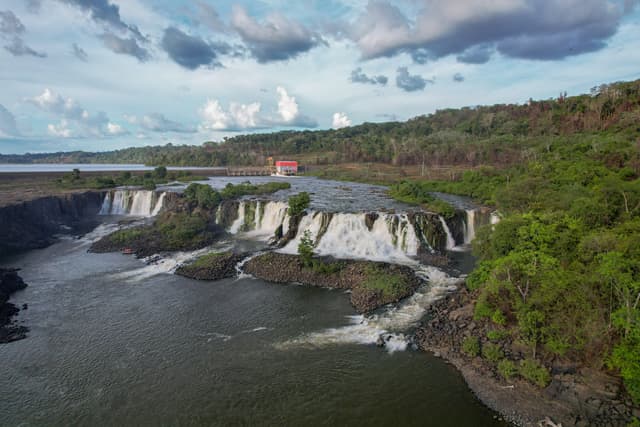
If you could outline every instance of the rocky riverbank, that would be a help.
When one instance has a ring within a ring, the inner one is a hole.
[[[101,207],[104,193],[97,191],[46,197],[0,208],[0,224],[6,224],[7,226],[0,227],[0,256],[27,250],[46,247],[56,241],[55,235],[67,233],[88,231],[97,225],[96,217]]]
[[[207,254],[201,257],[189,264],[182,265],[177,269],[175,273],[182,276],[198,280],[208,280],[210,281],[233,277],[237,275],[236,265],[248,254],[237,254],[229,251],[227,252]]]
[[[12,318],[21,310],[13,304],[8,301],[12,294],[27,287],[23,280],[17,273],[18,270],[12,269],[4,269],[0,268],[0,343],[7,343],[25,338],[28,328],[14,324]]]
[[[514,372],[512,377],[507,380],[499,372],[496,358],[482,348],[499,349],[504,358],[513,361],[523,360],[524,356],[516,343],[510,343],[507,337],[493,342],[488,339],[479,341],[478,354],[472,356],[464,342],[474,336],[486,336],[490,329],[487,323],[473,320],[473,308],[476,296],[464,288],[433,304],[426,320],[416,333],[416,340],[419,347],[449,361],[461,372],[469,386],[481,401],[517,425],[526,426],[553,425],[543,423],[546,418],[559,425],[568,426],[625,426],[636,417],[640,417],[640,408],[634,408],[624,390],[620,379],[603,372],[556,362],[552,367],[549,384],[543,388],[536,386],[521,378]]]
[[[386,263],[366,261],[344,260],[337,260],[314,258],[312,266],[304,266],[299,256],[270,252],[250,259],[244,266],[243,271],[265,280],[278,283],[299,283],[307,285],[340,289],[348,289],[352,290],[350,298],[351,303],[359,313],[366,313],[387,304],[396,302],[413,294],[421,283],[410,267]]]

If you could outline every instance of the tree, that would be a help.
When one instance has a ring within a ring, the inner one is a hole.
[[[288,211],[289,215],[293,217],[299,215],[309,206],[310,202],[310,195],[306,192],[302,192],[289,198],[289,206]]]
[[[154,169],[154,174],[157,178],[162,179],[166,178],[167,172],[167,168],[164,166],[159,166]]]
[[[298,253],[301,259],[302,263],[305,267],[312,267],[312,259],[313,255],[314,243],[311,237],[311,233],[309,230],[305,230],[301,239],[298,246]]]

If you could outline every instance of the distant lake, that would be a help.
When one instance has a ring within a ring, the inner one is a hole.
[[[33,172],[69,172],[75,169],[86,172],[97,171],[135,171],[152,170],[155,168],[139,164],[0,164],[0,173]],[[218,167],[166,167],[170,170],[197,170],[226,169]]]

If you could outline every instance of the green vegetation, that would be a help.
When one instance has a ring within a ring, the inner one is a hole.
[[[297,250],[303,265],[306,267],[312,267],[312,262],[314,243],[311,238],[311,234],[309,230],[305,230],[299,242]]]
[[[388,192],[390,196],[398,200],[406,203],[423,205],[425,209],[439,214],[446,218],[452,217],[455,213],[455,208],[447,202],[437,199],[428,192],[432,190],[429,190],[424,187],[422,182],[410,181],[404,181],[390,187]]]
[[[549,383],[551,379],[549,371],[536,360],[529,359],[521,360],[518,371],[521,376],[532,383],[540,387],[546,387]]]
[[[462,351],[466,354],[471,357],[475,357],[480,355],[481,350],[480,346],[480,342],[478,338],[473,336],[469,336],[464,338],[462,342]]]
[[[187,265],[190,267],[195,268],[204,268],[208,267],[212,264],[214,264],[220,259],[225,257],[229,255],[229,252],[215,252],[213,253],[209,253],[199,257],[194,261]]]
[[[399,274],[389,273],[382,268],[374,265],[371,265],[366,267],[366,275],[361,285],[362,288],[371,290],[381,292],[383,297],[392,299],[399,295],[406,295],[410,287],[410,283],[407,281],[405,276]]]
[[[297,216],[303,213],[305,209],[309,206],[310,202],[310,195],[306,192],[302,192],[298,194],[289,197],[289,205],[288,212],[290,216]]]
[[[159,166],[152,171],[148,171],[141,174],[134,175],[129,171],[122,172],[117,175],[104,173],[99,175],[92,173],[87,173],[83,174],[79,169],[75,169],[70,173],[64,175],[55,181],[58,188],[67,189],[103,189],[112,188],[120,186],[139,186],[151,190],[155,189],[156,185],[168,183],[170,181],[180,181],[184,182],[195,181],[206,181],[208,177],[192,175],[190,171],[174,171],[168,172],[165,166]]]
[[[491,343],[485,343],[482,347],[482,357],[489,361],[493,363],[497,363],[504,358],[504,353],[500,345]]]
[[[515,363],[508,359],[504,359],[499,362],[497,366],[498,372],[506,381],[510,380],[517,375],[518,371]]]
[[[217,191],[207,184],[192,183],[184,190],[184,195],[188,201],[195,203],[199,206],[206,209],[213,209],[219,205],[222,200],[238,198],[247,195],[260,195],[273,193],[277,191],[290,188],[290,184],[285,182],[270,182],[264,184],[254,185],[249,183],[245,183],[234,185],[230,183],[221,191]]]
[[[255,185],[247,182],[248,183],[243,183],[234,185],[230,183],[222,190],[220,192],[222,199],[227,199],[238,198],[247,195],[257,195],[270,194],[280,190],[288,189],[292,186],[287,182],[267,182],[269,183]]]

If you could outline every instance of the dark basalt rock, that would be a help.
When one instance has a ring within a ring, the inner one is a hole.
[[[14,253],[48,246],[56,241],[55,235],[67,233],[85,232],[97,226],[96,216],[101,208],[105,192],[90,191],[88,192],[46,197],[0,208],[0,224],[8,225],[0,227],[0,257]]]
[[[186,277],[198,280],[207,280],[211,281],[234,277],[237,275],[236,265],[248,255],[246,254],[236,254],[232,252],[222,252],[224,253],[209,254],[197,259],[193,263],[180,266],[176,271],[176,274]]]
[[[8,301],[12,294],[27,287],[27,286],[18,274],[16,269],[4,269],[0,268],[0,343],[6,343],[25,338],[28,331],[27,327],[12,324],[12,317],[18,313],[20,309]]]
[[[379,218],[379,214],[375,212],[369,212],[365,214],[365,224],[369,231],[371,231],[374,225],[375,221]]]
[[[335,260],[315,258],[315,267],[305,267],[298,256],[273,252],[270,252],[250,259],[244,266],[244,271],[265,280],[278,283],[301,283],[307,285],[339,289],[351,289],[350,299],[353,306],[360,313],[370,312],[384,305],[396,302],[413,294],[420,285],[420,281],[409,267],[386,263],[367,261],[345,260]],[[370,289],[363,286],[364,282],[373,274],[371,270],[378,272],[401,277],[406,285],[393,294],[386,294],[378,289]]]

